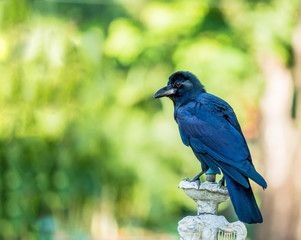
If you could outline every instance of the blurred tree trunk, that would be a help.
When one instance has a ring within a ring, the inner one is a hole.
[[[256,239],[271,239],[280,240],[301,239],[301,213],[300,209],[301,203],[301,179],[299,175],[301,167],[301,137],[300,132],[301,110],[301,102],[300,98],[301,90],[301,21],[295,31],[293,48],[295,60],[295,64],[293,72],[282,63],[272,56],[259,56],[259,62],[265,76],[266,82],[266,90],[262,105],[262,126],[263,154],[266,172],[265,176],[269,186],[263,195],[263,201],[262,208],[264,219],[264,223],[259,226],[258,234]],[[298,96],[296,102],[294,97]]]

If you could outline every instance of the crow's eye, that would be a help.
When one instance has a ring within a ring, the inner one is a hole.
[[[174,85],[178,88],[180,88],[182,85],[182,83],[180,82],[178,82]]]

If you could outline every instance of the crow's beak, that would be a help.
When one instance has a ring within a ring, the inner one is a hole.
[[[177,89],[175,88],[173,88],[169,85],[160,89],[155,93],[154,98],[156,98],[167,97],[176,93]]]

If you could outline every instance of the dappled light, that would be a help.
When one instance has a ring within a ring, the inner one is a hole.
[[[207,91],[224,99],[233,107],[247,139],[256,169],[268,177],[268,188],[264,193],[276,190],[286,179],[291,168],[278,174],[285,166],[284,158],[289,155],[293,163],[296,151],[287,155],[288,148],[278,148],[269,155],[261,147],[274,148],[285,133],[266,127],[261,128],[261,123],[269,125],[274,120],[263,114],[273,109],[265,94],[269,94],[269,77],[272,73],[266,69],[271,58],[276,58],[279,64],[271,68],[282,67],[287,78],[291,85],[277,85],[274,94],[281,92],[287,97],[286,107],[280,115],[290,115],[294,84],[288,69],[293,65],[293,48],[291,41],[296,24],[299,4],[294,0],[290,5],[283,1],[253,1],[236,0],[230,3],[224,0],[214,2],[194,0],[150,1],[54,0],[2,0],[0,4],[0,175],[1,214],[0,219],[0,239],[150,239],[177,240],[177,222],[185,216],[195,214],[195,207],[176,186],[185,177],[193,177],[202,167],[190,150],[182,144],[177,125],[173,120],[173,104],[165,99],[154,100],[153,96],[157,89],[166,85],[169,75],[178,70],[191,71],[201,80]],[[230,202],[221,204],[220,212],[230,220],[237,220]],[[261,190],[254,185],[254,192],[260,206],[262,201]],[[249,239],[255,239],[257,227],[249,226]],[[286,140],[288,145],[297,146],[298,136]],[[285,117],[297,135],[300,129],[292,124],[290,116]],[[284,163],[276,168],[268,168],[274,161]],[[264,210],[263,218],[270,213]]]

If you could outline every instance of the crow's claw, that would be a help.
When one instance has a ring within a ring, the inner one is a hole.
[[[202,176],[205,172],[206,171],[202,171],[198,174],[192,179],[187,178],[187,177],[182,180],[185,180],[189,182],[196,182],[196,183],[199,189],[200,185],[200,178],[199,180],[200,176]]]
[[[200,186],[200,182],[201,183],[199,179],[190,179],[186,177],[182,180],[184,180],[190,182],[195,182],[197,185],[199,190]]]
[[[186,177],[182,180],[184,180],[189,182],[193,182],[193,180]]]

